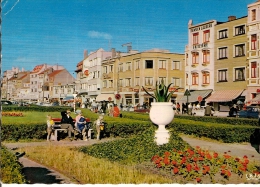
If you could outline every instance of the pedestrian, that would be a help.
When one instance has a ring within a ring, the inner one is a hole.
[[[62,117],[61,124],[61,129],[67,129],[68,131],[68,137],[71,141],[73,140],[71,136],[71,133],[74,132],[73,125],[73,120],[71,116],[69,115],[71,114],[70,110],[65,111],[61,112]]]
[[[121,112],[123,109],[123,105],[124,104],[120,103],[120,108]]]
[[[177,114],[181,113],[180,112],[180,105],[177,101],[176,110],[177,108]]]
[[[113,104],[110,104],[109,115],[111,117],[115,116],[114,115],[114,109]]]
[[[97,136],[97,140],[100,140],[103,134],[101,134],[101,130],[103,132],[105,130],[104,127],[105,129],[104,124],[103,117],[101,114],[98,119],[94,122],[96,124]]]
[[[101,108],[103,113],[106,114],[107,104],[105,100],[104,99],[101,105]]]
[[[209,104],[209,102],[205,108],[205,111],[204,112],[205,116],[212,116],[212,111],[215,111],[213,109]]]
[[[54,126],[52,125],[55,125],[54,121],[52,120],[52,116],[51,115],[47,115],[47,141],[50,141],[51,135],[53,131],[52,127]]]
[[[114,104],[113,111],[113,115],[114,117],[118,117],[120,115],[120,111],[117,105],[118,104]]]
[[[189,103],[188,108],[188,114],[191,115],[192,115],[192,105],[193,104]]]

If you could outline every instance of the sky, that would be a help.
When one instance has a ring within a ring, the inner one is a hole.
[[[1,38],[2,48],[2,72],[9,70],[13,67],[23,68],[30,71],[37,65],[45,63],[52,65],[57,64],[64,66],[75,77],[74,73],[77,63],[83,60],[83,54],[85,49],[90,53],[102,48],[108,52],[114,47],[116,51],[127,52],[127,47],[121,45],[131,42],[133,50],[143,51],[155,48],[166,49],[174,53],[183,53],[188,42],[188,23],[191,18],[194,24],[200,23],[210,20],[216,20],[222,22],[227,21],[229,15],[233,15],[239,18],[247,15],[247,5],[256,2],[256,0],[146,0],[2,0],[2,19],[1,30],[2,34]]]

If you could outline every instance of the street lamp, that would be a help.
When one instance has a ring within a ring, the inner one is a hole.
[[[75,101],[77,94],[78,93],[74,93],[73,95],[74,99],[74,112],[75,114],[75,109],[76,105],[75,107],[76,102],[75,104],[76,101]]]

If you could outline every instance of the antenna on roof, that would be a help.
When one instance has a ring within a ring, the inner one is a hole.
[[[122,43],[122,47],[127,46],[127,52],[130,52],[132,49],[132,42],[127,43],[123,44]]]

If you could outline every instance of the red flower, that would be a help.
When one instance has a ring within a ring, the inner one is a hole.
[[[201,182],[201,178],[196,178],[197,183],[200,183]]]
[[[187,166],[186,167],[188,172],[190,172],[192,168],[192,165],[191,164],[187,164]]]
[[[244,171],[246,171],[246,167],[239,167],[239,170]]]
[[[260,173],[259,171],[253,171],[253,174],[259,175]]]
[[[222,165],[221,168],[224,169],[226,168],[226,165]]]
[[[238,163],[240,160],[239,158],[235,158],[235,159]]]
[[[164,154],[166,155],[164,156],[170,156],[170,152],[166,151]]]
[[[245,154],[243,158],[246,159],[248,158]]]
[[[199,161],[203,161],[205,159],[203,157],[199,157],[198,159]]]
[[[175,174],[177,174],[179,171],[180,170],[176,167],[174,167],[173,172]]]
[[[195,164],[194,169],[195,171],[199,171],[201,169],[196,165]]]
[[[209,173],[210,169],[210,167],[208,166],[203,166],[203,172],[202,170],[203,174]]]
[[[164,159],[164,163],[165,165],[169,165],[170,163],[170,159],[169,161],[168,157],[165,157]]]
[[[180,164],[182,164],[186,162],[186,157],[183,157]]]
[[[227,170],[226,172],[226,176],[230,177],[231,176],[231,172]]]
[[[214,152],[213,157],[216,158],[218,157],[218,153]]]
[[[160,163],[158,163],[157,166],[157,168],[161,168],[162,167]]]
[[[177,162],[173,160],[172,163],[172,165],[176,166],[177,164]]]
[[[228,152],[231,152],[229,149]]]
[[[249,160],[247,159],[243,161],[245,162],[243,163],[248,164],[249,162]]]
[[[222,155],[227,159],[228,159],[232,156],[225,154],[227,155]]]
[[[226,174],[226,170],[221,170],[221,175],[225,175]]]
[[[198,160],[195,156],[193,159],[194,163],[195,162]]]
[[[210,154],[208,154],[206,155],[207,159],[210,159],[208,160],[212,159],[212,156]]]
[[[200,149],[200,146],[196,146],[196,149]]]

